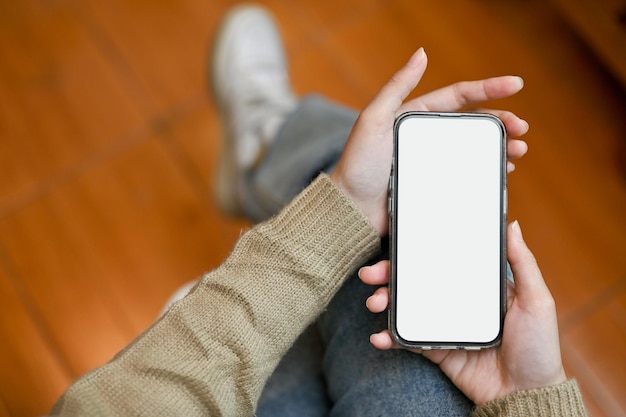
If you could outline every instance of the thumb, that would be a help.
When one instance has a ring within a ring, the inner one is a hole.
[[[386,116],[390,110],[397,111],[401,106],[403,102],[418,84],[422,77],[426,69],[427,63],[427,57],[423,48],[419,48],[411,57],[407,63],[398,71],[394,75],[380,91],[368,107],[375,113],[380,112]]]
[[[516,295],[525,305],[529,305],[536,301],[542,300],[547,296],[551,298],[551,295],[540,270],[536,260],[533,254],[525,243],[519,223],[515,221],[509,225],[508,232],[508,258],[515,280],[515,285]]]

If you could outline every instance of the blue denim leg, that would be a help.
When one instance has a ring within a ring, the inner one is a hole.
[[[332,172],[342,152],[357,115],[355,111],[330,102],[319,96],[311,95],[302,99],[297,107],[288,117],[280,129],[274,142],[258,167],[250,173],[246,181],[247,187],[246,199],[243,203],[245,213],[250,220],[261,221],[275,214],[299,193],[322,172]]]
[[[305,417],[327,417],[331,404],[326,392],[326,385],[322,367],[322,359],[324,348],[317,326],[312,324],[304,332],[280,362],[277,368],[265,387],[259,402],[256,415],[260,417],[300,416]]]

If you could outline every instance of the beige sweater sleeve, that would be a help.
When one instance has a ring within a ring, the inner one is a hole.
[[[562,384],[545,388],[517,392],[504,398],[489,402],[479,407],[472,413],[472,417],[553,417],[583,417],[588,416],[580,390],[576,381],[572,379]]]
[[[119,415],[174,416],[252,416],[262,388],[281,358],[305,327],[321,313],[350,273],[379,250],[380,240],[376,232],[361,213],[326,176],[322,175],[276,217],[253,228],[242,236],[231,255],[223,265],[203,278],[190,295],[172,307],[167,314],[106,365],[86,375],[69,388],[53,409],[53,416],[115,416]]]

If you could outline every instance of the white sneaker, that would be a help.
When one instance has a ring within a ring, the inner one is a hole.
[[[227,15],[218,34],[213,57],[213,86],[226,135],[222,150],[217,185],[218,201],[222,209],[232,214],[241,214],[241,203],[246,192],[244,177],[258,162],[274,139],[287,114],[296,107],[297,100],[290,86],[286,56],[278,30],[271,16],[261,7],[246,5],[237,7]]]

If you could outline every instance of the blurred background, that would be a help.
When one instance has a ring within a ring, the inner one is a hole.
[[[214,170],[221,146],[221,129],[208,82],[209,48],[222,15],[236,2],[224,0],[3,0],[0,9],[0,416],[34,416],[44,414],[74,379],[108,360],[153,321],[172,291],[221,263],[248,222],[221,214],[213,198]],[[564,358],[568,374],[578,378],[593,416],[626,416],[626,177],[624,167],[626,140],[626,35],[623,0],[446,0],[345,0],[268,0],[263,2],[275,15],[287,46],[295,89],[300,95],[316,92],[361,109],[414,50],[423,45],[429,56],[429,68],[415,95],[458,81],[512,73],[525,77],[526,87],[518,96],[489,105],[515,111],[532,125],[526,138],[531,148],[509,180],[510,218],[519,220],[557,301]]]

